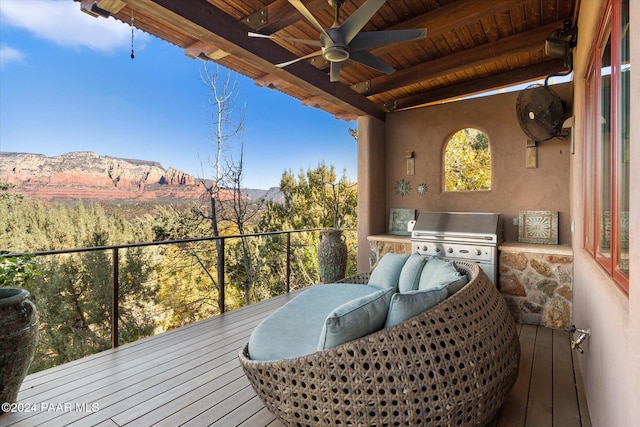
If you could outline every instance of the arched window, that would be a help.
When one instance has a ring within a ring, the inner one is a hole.
[[[444,191],[479,191],[491,189],[491,153],[489,140],[486,134],[476,128],[465,128],[454,133],[447,142],[444,152]]]

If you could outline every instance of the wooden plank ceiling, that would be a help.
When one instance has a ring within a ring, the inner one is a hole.
[[[562,28],[564,20],[575,17],[576,0],[388,0],[365,26],[362,31],[427,28],[427,38],[375,48],[369,51],[397,70],[389,75],[348,60],[341,69],[340,82],[330,83],[328,73],[329,64],[320,56],[282,68],[274,65],[312,53],[319,48],[303,44],[248,37],[250,31],[279,36],[318,40],[320,33],[286,0],[77,0],[85,12],[115,18],[129,24],[132,16],[136,27],[184,49],[187,55],[212,60],[253,79],[257,84],[279,90],[300,100],[303,104],[320,108],[340,118],[349,120],[361,115],[371,115],[384,120],[386,113],[449,100],[487,90],[533,80],[565,69],[563,61],[545,56],[544,39],[555,29]],[[335,12],[327,0],[302,0],[323,28],[332,27]],[[366,1],[366,0],[347,0],[341,10],[341,23]]]

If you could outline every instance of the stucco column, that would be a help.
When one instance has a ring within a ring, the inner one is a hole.
[[[357,119],[358,127],[358,258],[358,272],[364,272],[369,271],[369,264],[370,248],[366,237],[373,234],[385,234],[386,205],[385,168],[385,123],[371,116],[362,116]]]

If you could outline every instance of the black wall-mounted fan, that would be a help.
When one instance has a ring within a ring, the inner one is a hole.
[[[545,141],[560,135],[564,120],[564,105],[562,99],[547,85],[534,84],[529,86],[519,93],[516,104],[516,110],[518,121],[525,134],[535,141]]]
[[[416,29],[364,32],[359,32],[364,26],[383,5],[387,0],[368,0],[340,25],[339,21],[340,9],[346,0],[328,0],[329,4],[335,9],[335,20],[332,28],[324,29],[300,0],[288,0],[320,33],[320,40],[309,40],[266,35],[250,32],[248,36],[283,40],[295,43],[300,43],[320,47],[321,50],[275,66],[284,67],[305,59],[321,56],[330,63],[330,82],[339,81],[339,75],[342,63],[348,59],[362,64],[387,74],[393,73],[395,69],[377,57],[366,50],[367,49],[393,43],[409,41],[424,38],[426,34],[426,29]]]
[[[554,58],[564,59],[567,70],[551,74],[544,80],[544,85],[532,84],[519,93],[516,105],[516,110],[518,121],[525,134],[535,141],[545,141],[560,136],[565,116],[565,103],[549,86],[549,79],[554,76],[568,76],[573,70],[573,58],[572,49],[577,45],[577,29],[573,24],[572,18],[564,21],[563,28],[552,31],[545,41],[545,53]]]

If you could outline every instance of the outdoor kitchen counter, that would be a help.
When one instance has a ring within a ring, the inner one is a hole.
[[[368,236],[367,239],[371,242],[386,242],[404,244],[409,244],[411,243],[410,239],[411,235],[401,235],[386,234],[382,235],[376,235]]]
[[[556,329],[570,329],[572,314],[573,278],[573,251],[568,245],[552,245],[510,242],[505,242],[499,245],[499,288],[505,299],[516,321],[527,324],[540,325]]]
[[[573,250],[567,245],[560,245],[538,244],[514,242],[503,242],[498,247],[499,250],[503,252],[517,253],[522,252],[531,253],[548,254],[569,256],[573,256]]]
[[[373,235],[366,237],[370,245],[370,254],[369,259],[370,267],[372,270],[385,253],[388,253],[412,254],[410,235],[399,235],[385,234],[383,235]]]

